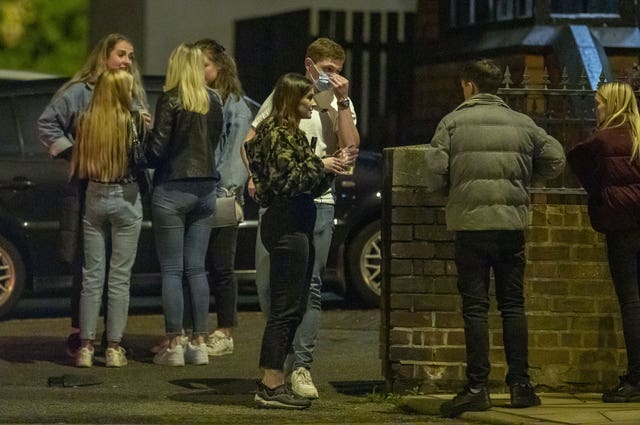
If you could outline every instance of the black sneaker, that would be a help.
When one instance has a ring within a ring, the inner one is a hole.
[[[77,357],[77,353],[81,345],[81,341],[79,332],[71,333],[67,338],[65,347],[67,356],[74,359]]]
[[[464,390],[456,395],[453,399],[442,404],[440,408],[441,414],[446,417],[453,418],[458,416],[462,413],[468,411],[484,411],[491,408],[491,403],[488,391],[486,387],[484,387],[477,393],[472,393],[469,387],[465,386]]]
[[[270,389],[259,380],[257,383],[257,390],[254,398],[258,406],[258,407],[269,408],[292,409],[304,409],[310,407],[311,403],[308,399],[295,395],[286,384],[281,385],[273,389]]]
[[[627,375],[620,377],[620,384],[615,388],[605,392],[602,396],[603,402],[611,403],[634,402],[640,402],[640,381],[635,385],[631,382],[631,378]]]
[[[518,408],[523,408],[535,406],[539,406],[541,402],[540,398],[535,394],[535,390],[530,383],[515,383],[510,386],[511,407]]]

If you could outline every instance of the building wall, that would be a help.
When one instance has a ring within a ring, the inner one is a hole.
[[[91,45],[105,34],[111,32],[121,32],[131,36],[140,54],[143,74],[164,74],[170,53],[180,42],[193,41],[205,37],[213,38],[217,40],[233,53],[235,44],[234,31],[236,20],[266,16],[303,9],[310,9],[314,18],[311,23],[310,34],[317,34],[317,12],[321,10],[340,10],[349,13],[356,11],[416,11],[416,0],[351,0],[347,2],[340,0],[319,0],[312,2],[302,2],[298,0],[191,0],[187,2],[172,0],[93,0],[91,8]],[[291,37],[307,37],[309,34],[291,34]]]
[[[424,392],[455,391],[465,382],[465,344],[460,300],[456,287],[456,270],[454,259],[453,233],[446,230],[443,207],[447,199],[427,192],[424,171],[424,146],[385,149],[385,166],[383,208],[383,317],[382,352],[384,374],[392,390],[417,389]],[[573,203],[556,202],[547,204],[544,196],[535,196],[530,212],[531,224],[527,229],[525,292],[529,331],[529,350],[532,381],[546,390],[599,391],[614,384],[627,363],[620,324],[618,305],[613,291],[604,250],[603,236],[592,230],[583,199],[566,198]],[[491,384],[498,391],[504,388],[506,369],[502,343],[501,318],[496,309],[492,284],[492,305],[489,319],[492,363]]]

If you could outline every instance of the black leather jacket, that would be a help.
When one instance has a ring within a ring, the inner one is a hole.
[[[154,175],[154,184],[159,184],[166,181],[196,178],[205,178],[218,179],[215,163],[215,150],[221,134],[223,121],[221,100],[213,90],[208,89],[210,104],[209,112],[205,115],[185,110],[181,105],[178,99],[178,87],[160,94],[156,107],[155,123],[147,143],[145,151],[149,166],[156,169]]]

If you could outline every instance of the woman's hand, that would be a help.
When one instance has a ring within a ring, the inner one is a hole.
[[[152,117],[150,113],[148,111],[144,110],[145,111],[141,111],[141,116],[143,120],[145,126],[147,130],[150,130],[152,121]]]
[[[322,159],[323,164],[325,170],[332,172],[336,174],[341,174],[345,171],[346,163],[342,158],[335,156],[330,157],[326,157]]]
[[[247,190],[249,197],[255,200],[256,189],[252,178],[249,176],[247,184]]]

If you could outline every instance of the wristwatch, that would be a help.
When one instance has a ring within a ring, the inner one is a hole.
[[[337,100],[338,109],[341,110],[349,109],[350,105],[350,101],[349,98],[343,98],[345,99]]]

